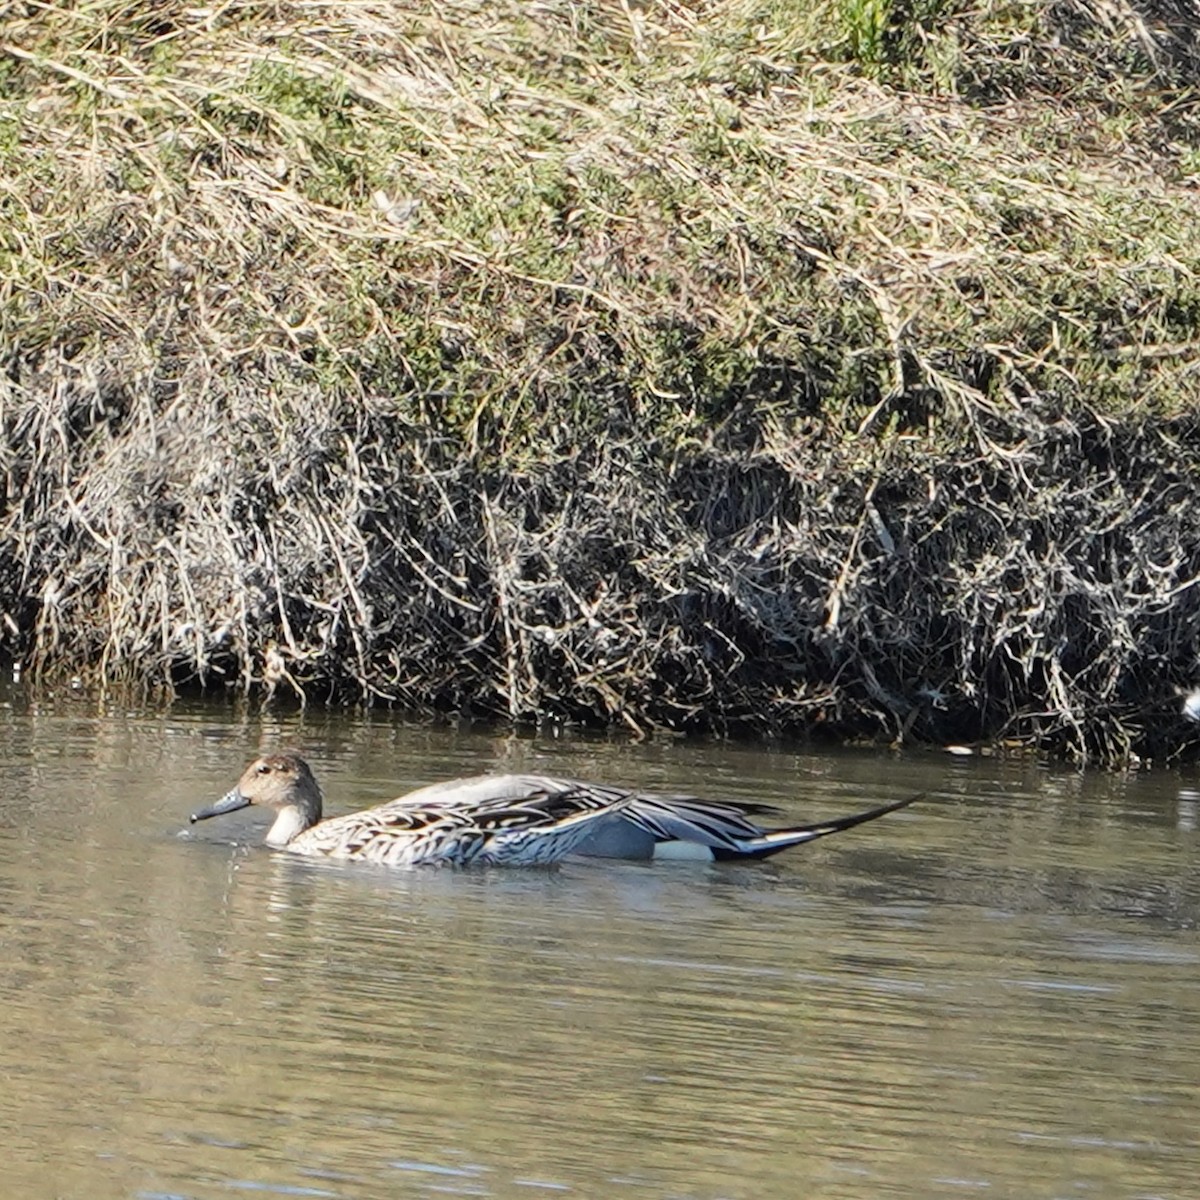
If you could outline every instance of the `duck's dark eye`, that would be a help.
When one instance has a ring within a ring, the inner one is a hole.
[[[257,774],[264,775],[270,773],[272,768],[268,763],[262,763],[257,766]]]

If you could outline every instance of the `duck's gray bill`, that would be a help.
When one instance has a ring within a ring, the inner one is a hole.
[[[190,822],[194,823],[240,809],[250,805],[251,801],[243,795],[235,788],[212,805],[190,815]]]

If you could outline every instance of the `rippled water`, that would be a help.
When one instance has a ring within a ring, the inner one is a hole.
[[[1084,775],[932,755],[800,754],[707,744],[591,742],[430,730],[379,716],[370,721],[235,718],[223,710],[104,716],[11,704],[0,710],[5,785],[0,796],[0,1138],[6,1149],[3,1195],[96,1198],[493,1196],[832,1198],[979,1196],[1191,1197],[1197,1194],[1200,1031],[1197,779],[1176,774]],[[308,863],[265,851],[242,813],[183,833],[189,810],[223,793],[252,754],[282,742],[302,747],[323,779],[332,813],[369,805],[432,779],[487,770],[532,768],[651,788],[766,799],[807,820],[927,788],[929,800],[877,823],[757,866],[571,862],[554,871],[398,871]]]

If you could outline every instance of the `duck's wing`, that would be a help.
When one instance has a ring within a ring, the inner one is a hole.
[[[481,811],[529,802],[535,803],[549,795],[590,792],[599,797],[617,798],[626,794],[623,789],[583,783],[578,780],[532,774],[489,774],[452,779],[420,787],[380,806],[375,811],[403,810],[430,806]]]
[[[708,801],[693,796],[627,792],[610,786],[539,775],[510,774],[477,776],[438,783],[415,790],[373,811],[406,812],[468,810],[477,816],[495,813],[502,824],[506,813],[517,813],[530,806],[540,813],[556,812],[564,818],[578,812],[583,820],[591,809],[605,807],[617,816],[616,821],[593,821],[570,836],[572,852],[605,857],[635,858],[704,856],[716,860],[763,858],[785,849],[876,819],[913,803],[919,795],[832,820],[782,828],[765,828],[753,819],[780,812],[776,806],[742,801]],[[508,828],[514,847],[526,837],[520,830],[538,827],[523,816]]]

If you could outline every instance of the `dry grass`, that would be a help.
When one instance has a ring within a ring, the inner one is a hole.
[[[1200,166],[1188,6],[1078,0],[1054,5],[915,3],[438,3],[167,5],[146,16],[97,0],[85,5],[0,4],[0,385],[7,498],[0,536],[0,594],[12,652],[44,675],[77,669],[98,680],[270,686],[528,718],[610,719],[630,726],[978,737],[1003,730],[1072,754],[1165,753],[1182,732],[1161,720],[1194,670],[1196,542],[1187,496],[1199,342]]]

